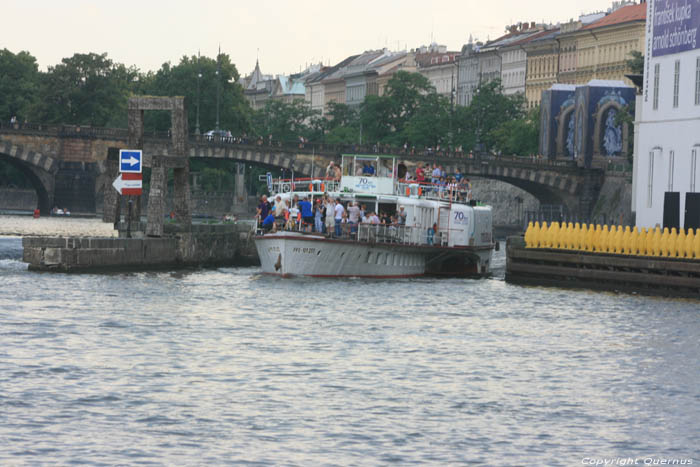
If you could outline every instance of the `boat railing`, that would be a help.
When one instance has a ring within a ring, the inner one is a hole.
[[[337,192],[340,188],[340,181],[330,178],[296,178],[294,179],[273,179],[271,183],[271,193],[277,194],[281,193],[298,192]]]
[[[271,231],[263,231],[260,225],[255,232],[259,235],[284,231],[289,231],[317,235],[321,234],[334,239],[371,243],[402,245],[433,245],[437,246],[445,244],[446,236],[441,232],[434,232],[432,228],[416,227],[397,224],[340,223],[337,230],[333,227],[330,232],[316,232],[313,224],[306,224],[300,219],[277,219]]]
[[[472,200],[472,191],[467,186],[434,184],[435,183],[401,180],[396,183],[396,194],[400,196],[443,201],[449,201],[457,203],[467,203]]]

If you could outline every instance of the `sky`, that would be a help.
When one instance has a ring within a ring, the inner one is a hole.
[[[551,23],[565,22],[583,13],[605,10],[611,6],[613,0],[445,0],[438,2],[411,0],[358,0],[344,1],[298,0],[294,1],[272,0],[189,0],[119,0],[37,0],[25,1],[3,0],[2,7],[3,26],[0,36],[0,49],[6,48],[15,53],[25,49],[35,56],[42,70],[76,53],[107,53],[111,60],[146,71],[159,69],[164,62],[178,63],[182,55],[196,55],[199,49],[203,55],[215,57],[218,47],[230,56],[241,75],[250,74],[258,57],[263,74],[295,73],[312,63],[335,64],[348,56],[367,50],[386,47],[392,50],[412,49],[435,42],[446,45],[449,50],[459,51],[470,35],[479,40],[493,39],[503,34],[506,25],[528,21]]]

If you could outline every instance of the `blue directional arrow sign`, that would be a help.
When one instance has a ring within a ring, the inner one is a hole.
[[[120,173],[142,173],[142,150],[120,150],[119,169]]]

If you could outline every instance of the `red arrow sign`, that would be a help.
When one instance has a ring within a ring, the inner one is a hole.
[[[121,195],[142,195],[142,173],[121,173],[114,181],[112,185]]]

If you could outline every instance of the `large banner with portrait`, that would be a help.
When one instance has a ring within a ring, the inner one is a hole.
[[[700,30],[700,0],[655,0],[653,4],[653,29],[652,56],[656,57],[697,49],[700,45],[698,41],[698,34]]]

